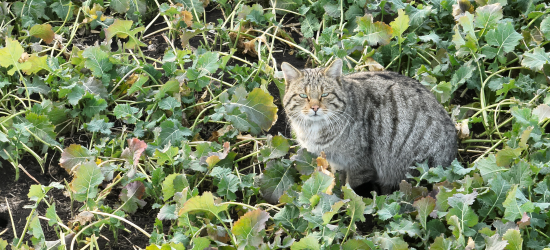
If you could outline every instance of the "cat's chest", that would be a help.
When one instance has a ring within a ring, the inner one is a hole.
[[[322,151],[327,152],[333,152],[338,151],[339,146],[344,139],[342,136],[346,127],[332,128],[320,122],[321,123],[314,123],[305,125],[298,123],[291,123],[294,131],[301,146],[305,148],[310,152],[318,154]]]

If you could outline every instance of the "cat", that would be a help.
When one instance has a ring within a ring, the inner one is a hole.
[[[406,174],[411,172],[411,166],[427,161],[430,167],[442,166],[447,168],[456,157],[457,151],[456,127],[443,107],[423,85],[414,79],[390,71],[364,72],[342,75],[343,60],[338,59],[325,68],[299,70],[284,61],[281,66],[286,86],[282,103],[291,127],[299,144],[310,152],[317,154],[324,152],[333,172],[338,172],[344,181],[354,188],[368,182],[375,182],[379,185],[381,194],[388,194],[394,191],[402,180],[407,179]]]

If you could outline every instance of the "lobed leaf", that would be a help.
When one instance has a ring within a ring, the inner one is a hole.
[[[30,36],[34,36],[43,40],[48,44],[49,44],[53,41],[55,34],[50,24],[36,24],[29,30],[29,34]]]
[[[229,204],[219,204],[219,201],[214,200],[214,197],[211,192],[205,192],[201,195],[193,197],[185,202],[182,209],[179,210],[179,217],[190,212],[202,211],[203,212],[209,212],[217,216],[217,214],[228,209]]]
[[[80,202],[84,202],[96,197],[98,193],[98,189],[97,186],[103,182],[104,178],[100,168],[93,162],[86,162],[79,167],[76,171],[75,176],[73,180],[70,184],[70,188],[74,194],[74,199]]]
[[[70,146],[64,149],[61,155],[60,162],[59,161],[60,166],[64,168],[68,173],[72,172],[74,167],[84,162],[93,161],[95,157],[91,156],[88,150],[80,145],[76,144],[71,144]]]
[[[295,183],[294,179],[296,175],[296,170],[291,166],[282,162],[277,160],[268,162],[260,181],[260,190],[264,198],[269,202],[273,204],[278,203],[279,199],[283,194],[287,190]]]
[[[124,149],[124,150],[121,155],[121,158],[125,159],[127,162],[135,166],[139,165],[139,159],[147,147],[147,144],[143,141],[136,138],[126,140],[128,141],[128,147]]]
[[[267,220],[270,218],[269,213],[268,213],[260,209],[258,209],[248,212],[239,218],[235,223],[231,231],[236,238],[237,242],[238,249],[244,249],[248,247],[258,247],[263,241],[263,237],[265,234],[265,228]]]
[[[0,49],[0,66],[5,68],[13,67],[7,71],[8,75],[13,75],[16,71],[29,70],[32,65],[30,62],[24,62],[20,63],[19,60],[22,55],[24,51],[22,47],[17,40],[8,37],[5,41],[6,41],[6,46]]]
[[[146,202],[142,199],[145,192],[145,185],[140,181],[134,181],[124,186],[119,196],[120,200],[123,202],[121,209],[129,213],[135,213],[138,207],[141,208],[146,205]]]
[[[373,17],[369,14],[364,15],[366,16],[361,17],[357,17],[356,23],[357,21],[358,27],[354,31],[358,32],[357,37],[362,43],[366,42],[370,46],[375,46],[378,44],[382,46],[388,44],[392,36],[392,28],[386,24],[382,22],[373,22]]]

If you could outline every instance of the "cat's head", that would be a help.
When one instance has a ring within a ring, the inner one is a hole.
[[[308,121],[317,121],[330,119],[330,116],[343,112],[345,107],[345,101],[347,96],[343,88],[341,79],[342,75],[342,60],[337,59],[329,66],[325,68],[321,68],[298,70],[286,62],[282,63],[281,68],[284,75],[286,87],[283,103],[286,112],[289,117]]]

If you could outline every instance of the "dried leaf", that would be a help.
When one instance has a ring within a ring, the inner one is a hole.
[[[139,159],[141,155],[147,147],[147,144],[143,141],[136,138],[132,138],[134,139],[128,139],[128,147],[124,149],[124,150],[121,155],[121,158],[126,159],[128,163],[133,164],[131,165],[137,166],[139,162]]]
[[[459,139],[463,139],[468,138],[470,133],[467,119],[466,119],[459,123],[456,123],[455,126],[456,130],[457,129]]]
[[[524,229],[525,227],[530,225],[531,223],[531,217],[528,216],[526,212],[524,212],[522,217],[520,221],[517,222],[517,226],[518,225],[520,229]]]
[[[184,22],[185,22],[188,27],[191,27],[193,24],[193,20],[192,22],[193,17],[192,13],[186,10],[182,10],[184,11],[181,11],[182,18]]]

